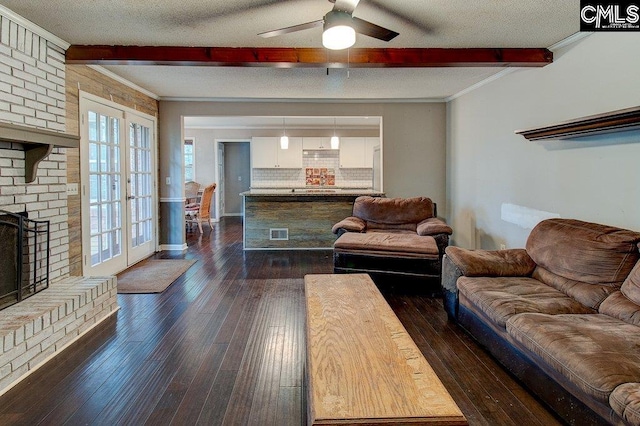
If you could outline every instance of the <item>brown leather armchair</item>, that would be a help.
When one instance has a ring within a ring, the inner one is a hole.
[[[334,245],[334,271],[338,273],[364,272],[376,275],[392,275],[410,277],[436,279],[439,287],[441,272],[441,260],[452,233],[452,228],[436,216],[436,206],[431,199],[424,197],[400,198],[385,198],[362,196],[355,199],[352,215],[335,224],[332,230],[338,237]]]

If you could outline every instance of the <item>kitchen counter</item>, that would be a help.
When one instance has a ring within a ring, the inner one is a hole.
[[[331,231],[333,224],[351,215],[354,201],[360,195],[385,196],[383,192],[367,190],[322,188],[262,189],[253,188],[252,190],[241,193],[243,200],[243,249],[248,250],[271,249],[332,249],[336,237]]]
[[[254,188],[249,191],[240,193],[241,196],[318,196],[320,197],[329,195],[330,196],[343,196],[350,197],[363,195],[378,196],[384,196],[383,192],[364,189],[354,189],[312,188],[277,189],[266,188]]]

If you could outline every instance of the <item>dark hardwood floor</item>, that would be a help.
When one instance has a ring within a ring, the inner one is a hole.
[[[162,294],[119,295],[120,311],[0,398],[0,424],[41,425],[115,424],[236,425],[301,425],[304,420],[303,364],[304,360],[304,307],[303,278],[305,274],[332,273],[332,260],[330,251],[242,251],[240,219],[227,218],[216,224],[212,233],[201,235],[196,231],[188,234],[189,249],[184,253],[159,253],[156,258],[190,258],[198,261]],[[420,295],[404,295],[397,291],[385,290],[385,297],[460,407],[471,425],[551,425],[559,423],[548,411],[456,326],[448,322],[440,300]]]

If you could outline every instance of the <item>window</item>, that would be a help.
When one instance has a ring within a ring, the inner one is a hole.
[[[185,178],[185,182],[191,181],[195,181],[194,158],[194,138],[185,139],[184,144],[184,160]]]

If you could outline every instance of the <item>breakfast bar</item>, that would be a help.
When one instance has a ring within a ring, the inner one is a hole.
[[[271,249],[332,249],[335,238],[331,231],[333,224],[351,215],[354,200],[360,195],[383,196],[382,192],[368,190],[324,188],[303,189],[254,189],[242,193],[244,222],[243,235],[243,249],[248,250]]]

